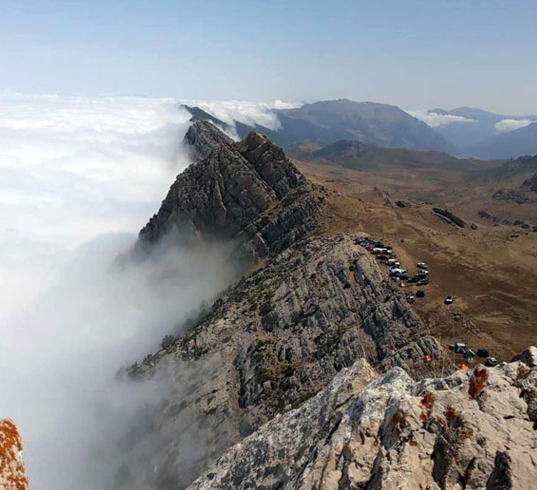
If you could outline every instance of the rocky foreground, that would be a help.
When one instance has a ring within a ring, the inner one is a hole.
[[[261,134],[252,132],[241,142],[234,142],[206,121],[196,121],[184,139],[196,162],[176,179],[160,209],[141,232],[138,249],[149,254],[159,242],[175,235],[182,247],[214,239],[234,244],[238,254],[252,264],[247,274],[220,295],[211,308],[182,335],[168,338],[161,349],[127,370],[129,377],[141,381],[165,379],[167,388],[163,399],[122,443],[126,461],[114,488],[132,488],[132,481],[142,481],[148,489],[381,489],[529,488],[537,473],[531,453],[535,446],[535,380],[533,351],[525,360],[493,369],[477,368],[474,373],[456,372],[441,348],[370,255],[353,245],[351,237],[326,233],[321,224],[327,201],[336,198],[330,191],[310,183],[280,149]]]
[[[459,371],[448,377],[415,381],[401,368],[395,368],[382,375],[377,374],[365,360],[358,360],[352,367],[342,370],[325,389],[298,409],[277,417],[252,435],[226,452],[189,490],[244,489],[254,488],[292,490],[333,489],[476,489],[499,490],[535,488],[537,473],[537,438],[535,427],[537,420],[537,349],[532,348],[522,360],[494,368],[477,366],[473,372]]]
[[[5,490],[28,490],[28,480],[22,456],[22,441],[15,425],[11,420],[0,420],[0,489]]]

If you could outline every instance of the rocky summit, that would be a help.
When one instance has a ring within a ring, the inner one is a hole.
[[[212,306],[181,336],[169,338],[158,350],[125,371],[136,381],[165,380],[165,394],[123,441],[125,460],[115,488],[130,488],[133,481],[142,481],[148,489],[447,489],[482,488],[493,489],[530,488],[537,471],[532,453],[535,449],[535,356],[533,350],[515,362],[488,369],[479,366],[472,372],[455,370],[439,344],[369,253],[354,244],[350,236],[330,233],[323,225],[329,202],[339,196],[309,182],[279,148],[258,132],[250,132],[243,141],[234,142],[207,121],[195,121],[184,139],[196,161],[175,181],[160,209],[140,233],[140,242],[147,250],[170,234],[187,234],[203,241],[216,238],[235,244],[252,260],[250,270],[218,297]]]
[[[171,187],[160,209],[140,232],[140,245],[154,243],[171,234],[231,240],[235,239],[253,259],[263,258],[271,251],[280,251],[316,228],[315,217],[321,208],[324,199],[302,175],[281,149],[259,133],[252,132],[241,142],[235,143],[209,122],[197,121],[189,129],[185,137],[185,143],[192,153],[196,161],[182,173]]]

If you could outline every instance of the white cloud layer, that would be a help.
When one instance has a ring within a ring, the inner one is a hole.
[[[138,231],[158,208],[175,176],[189,163],[180,144],[187,127],[188,114],[178,111],[176,100],[127,97],[98,98],[4,94],[0,96],[0,362],[0,418],[13,418],[21,430],[32,488],[39,490],[77,489],[102,490],[100,478],[107,471],[94,472],[89,480],[82,477],[93,452],[127,422],[140,403],[156,400],[151,387],[135,392],[112,381],[118,368],[139,359],[157,347],[164,333],[179,332],[181,323],[194,314],[202,301],[210,301],[236,274],[219,249],[186,252],[171,248],[162,249],[158,259],[121,271],[111,266],[117,254],[132,247]]]
[[[501,133],[505,133],[513,131],[529,125],[536,121],[528,119],[523,119],[519,120],[513,119],[504,119],[495,124],[495,129]]]
[[[271,102],[254,102],[233,100],[229,101],[203,101],[199,100],[192,102],[192,105],[196,105],[210,114],[228,124],[233,125],[235,121],[250,125],[260,125],[272,130],[276,130],[280,128],[278,119],[275,113],[270,111],[273,109],[288,109],[301,107],[302,103],[295,103],[285,102],[278,100]]]
[[[407,113],[420,120],[424,122],[429,126],[433,128],[436,128],[456,123],[477,123],[478,121],[460,116],[441,114],[425,111],[408,110]]]

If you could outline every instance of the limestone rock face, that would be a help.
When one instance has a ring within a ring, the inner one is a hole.
[[[236,143],[207,121],[197,121],[189,129],[185,137],[185,143],[194,154],[197,161],[182,173],[171,187],[160,209],[140,232],[140,243],[148,245],[159,241],[169,234],[193,235],[205,238],[236,239],[253,259],[265,257],[272,249],[279,250],[302,237],[315,228],[315,216],[322,206],[323,198],[312,191],[312,187],[279,147],[273,144],[260,133],[252,132],[242,142]]]
[[[28,481],[22,456],[22,441],[15,425],[11,420],[0,420],[0,489],[5,490],[28,490]]]
[[[395,368],[379,377],[364,360],[358,360],[352,367],[343,369],[325,389],[298,409],[277,417],[225,453],[188,490],[212,490],[260,488],[289,490],[384,489],[432,489],[452,490],[473,489],[502,490],[534,488],[537,475],[537,462],[535,458],[537,439],[531,408],[537,379],[537,368],[516,362],[489,369],[479,366],[473,372],[461,371],[445,378],[430,379],[414,382],[402,368]]]
[[[145,380],[164,372],[173,373],[174,381],[164,403],[155,413],[148,426],[159,430],[169,441],[163,453],[170,455],[165,460],[155,461],[152,467],[164,479],[180,475],[182,484],[189,483],[187,474],[194,476],[215,456],[278,415],[299,406],[327,386],[338,372],[354,364],[357,358],[365,357],[382,372],[394,366],[403,366],[416,377],[442,367],[442,353],[436,339],[425,336],[421,323],[399,296],[399,292],[380,270],[374,259],[361,248],[354,245],[350,236],[307,238],[270,257],[263,267],[247,275],[218,299],[206,318],[195,328],[130,371],[131,376]],[[189,460],[186,468],[180,452],[190,427],[201,427],[205,430],[203,438],[211,441],[209,454],[199,454],[195,462]],[[437,360],[426,365],[422,358],[428,353]],[[187,373],[207,373],[202,376],[186,376]]]

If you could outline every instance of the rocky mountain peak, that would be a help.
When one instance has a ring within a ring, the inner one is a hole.
[[[22,457],[22,442],[16,426],[11,420],[0,420],[0,489],[5,490],[28,490],[28,480]]]
[[[286,156],[282,149],[258,132],[252,132],[242,141],[236,143],[210,122],[200,120],[193,123],[185,135],[184,143],[193,153],[196,161],[181,174],[172,185],[160,209],[140,232],[140,242],[147,244],[155,243],[170,233],[187,234],[202,238],[212,236],[227,239],[237,239],[253,258],[263,257],[272,249],[285,247],[315,227],[313,217],[322,202],[313,192],[306,179]],[[290,201],[284,206],[280,206],[284,199]],[[266,214],[270,208],[270,215]]]
[[[193,150],[196,159],[203,159],[208,157],[213,152],[225,146],[231,147],[234,143],[234,141],[224,133],[216,128],[211,122],[204,120],[198,120],[190,126],[184,138],[184,142],[189,148]]]

